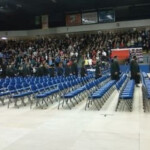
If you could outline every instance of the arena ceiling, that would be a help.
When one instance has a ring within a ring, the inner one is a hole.
[[[88,11],[111,8],[115,9],[121,17],[117,20],[123,20],[125,19],[124,15],[129,16],[128,8],[131,7],[140,7],[140,11],[142,11],[138,14],[141,15],[141,12],[143,12],[147,11],[145,15],[149,14],[150,2],[149,0],[0,0],[0,21],[1,27],[0,25],[0,30],[13,29],[19,29],[20,26],[21,28],[20,29],[27,29],[34,28],[34,26],[30,25],[34,23],[30,20],[34,20],[33,18],[38,15],[42,15],[47,14],[50,16],[51,20],[51,25],[54,26],[62,26],[66,24],[63,22],[65,14],[68,13],[72,13]],[[24,24],[26,24],[27,25],[23,27]],[[120,12],[121,9],[121,14]]]
[[[0,12],[3,13],[10,13],[14,12],[21,11],[25,13],[30,13],[35,15],[39,15],[48,13],[53,12],[66,12],[83,11],[96,9],[103,8],[108,8],[108,7],[112,8],[120,6],[130,6],[145,5],[150,4],[150,1],[148,0],[0,0]]]

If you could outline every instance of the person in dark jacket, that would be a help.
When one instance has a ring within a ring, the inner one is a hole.
[[[6,73],[7,65],[3,63],[1,66],[2,70],[2,78],[5,78],[6,77]]]
[[[49,71],[50,77],[54,77],[55,75],[55,71],[54,64],[51,64],[50,68],[49,66]]]
[[[64,72],[65,77],[68,77],[70,74],[70,69],[68,64],[69,63],[65,64],[64,68],[65,70],[65,74]]]
[[[137,57],[135,56],[134,55],[133,59],[130,64],[131,78],[131,79],[135,80],[136,85],[138,88],[138,84],[140,83],[140,71],[139,66],[137,62]]]
[[[78,76],[78,71],[77,62],[75,61],[73,61],[73,63],[71,67],[72,73],[73,75]]]
[[[12,65],[11,64],[7,67],[6,71],[6,75],[9,77],[14,77],[15,76],[15,72]]]
[[[22,77],[23,75],[24,77],[24,71],[22,66],[21,65],[18,69],[18,75]]]
[[[37,67],[37,71],[36,74],[38,77],[43,76],[43,68],[42,70],[43,66],[42,63],[41,65]]]
[[[63,76],[63,72],[62,63],[59,63],[57,70],[57,75],[59,76]]]
[[[43,64],[42,68],[43,76],[47,76],[48,74],[48,66],[46,62],[44,63]]]
[[[99,62],[97,62],[96,65],[95,75],[95,79],[97,79],[101,77],[102,75],[101,76],[101,71]]]
[[[81,77],[85,77],[86,75],[86,69],[84,63],[83,61],[80,73]]]
[[[117,58],[117,56],[115,56],[111,64],[111,79],[114,80],[119,80],[120,76],[120,68]]]

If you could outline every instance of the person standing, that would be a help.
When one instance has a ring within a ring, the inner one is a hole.
[[[57,75],[59,76],[63,76],[63,72],[62,63],[60,62],[58,67],[57,70]]]
[[[99,62],[97,62],[96,65],[95,75],[95,79],[97,79],[101,77],[102,76],[100,66]]]
[[[140,82],[140,71],[139,66],[137,61],[137,57],[135,56],[133,56],[133,59],[130,64],[131,78],[131,79],[135,80],[136,86],[139,87],[138,85]]]
[[[78,71],[77,62],[78,61],[74,60],[72,66],[71,65],[72,75],[76,75],[74,76],[78,77]]]
[[[49,66],[49,71],[50,77],[55,77],[55,71],[54,64],[51,64],[50,68]]]
[[[86,69],[83,61],[80,74],[82,76],[80,77],[85,77],[86,75]]]
[[[68,77],[70,74],[70,68],[68,62],[67,62],[64,67],[64,73],[65,77]]]
[[[111,64],[111,79],[114,80],[119,80],[120,76],[119,77],[120,73],[120,69],[119,64],[117,58],[117,56],[115,56]]]

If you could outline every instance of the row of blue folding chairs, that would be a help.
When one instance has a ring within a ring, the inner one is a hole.
[[[106,75],[96,80],[90,82],[85,85],[84,85],[79,88],[73,90],[69,92],[64,94],[62,97],[63,98],[59,100],[58,108],[59,110],[61,103],[63,108],[64,104],[65,102],[66,104],[70,110],[71,108],[70,103],[71,103],[73,107],[85,98],[91,91],[96,89],[100,83],[101,83],[110,77],[110,75]]]
[[[100,109],[104,104],[109,97],[111,95],[115,88],[114,87],[114,86],[116,82],[115,80],[112,80],[108,82],[93,93],[90,95],[87,101],[85,108],[86,111],[87,107],[89,108],[91,104],[92,106],[93,102],[94,104],[97,109],[97,110],[101,110]]]
[[[43,89],[43,90],[47,88],[47,87],[51,87],[52,89],[53,85],[57,85],[56,84],[52,84],[52,82],[48,82],[47,84],[47,82],[39,83],[39,82],[32,84],[27,83],[25,82],[21,82],[23,83],[15,84],[11,84],[7,86],[7,87],[3,92],[1,89],[0,94],[0,99],[4,105],[4,100],[9,97],[18,99],[18,98],[22,98],[22,101],[24,105],[23,98],[24,96],[28,96],[34,93],[35,93],[35,84],[36,84],[36,87],[40,89],[44,88]],[[10,99],[8,105],[12,102],[11,101]],[[86,78],[90,78],[93,76],[89,76]],[[79,81],[77,80],[82,80],[78,78],[75,80]],[[58,84],[61,82],[56,83]],[[17,101],[18,100],[14,101],[17,102]],[[16,103],[15,104],[16,106]]]
[[[143,74],[141,74],[142,84],[143,99],[143,104],[145,113],[146,112],[150,112],[150,82],[149,78],[143,76]]]
[[[110,69],[109,69],[102,71],[103,76],[104,75],[110,73]]]
[[[38,82],[53,81],[61,81],[59,82],[66,80],[71,80],[77,78],[76,76],[72,75],[71,76],[65,77],[62,76],[58,77],[52,77],[52,78],[47,76],[41,77],[31,77],[33,76],[29,77],[20,77],[8,78],[2,79],[0,80],[0,84],[7,83],[11,83],[9,82],[13,83],[28,82],[32,82],[30,81],[34,82],[38,81]]]
[[[94,77],[92,76],[86,76],[88,77],[79,78],[75,80],[70,81],[58,84],[59,85],[51,90],[42,92],[35,96],[36,102],[37,102],[36,105],[40,105],[41,107],[40,101],[41,99],[43,103],[44,102],[47,107],[48,105],[48,101],[49,99],[52,104],[53,102],[53,98],[55,95],[55,101],[62,98],[62,95],[67,92],[75,88],[76,89],[78,89],[85,84],[92,78]]]
[[[147,74],[148,73],[142,72],[141,76],[142,84],[142,85],[144,89],[143,93],[144,93],[143,97],[147,99],[147,100],[150,99],[150,81]]]
[[[54,80],[58,80],[67,79],[71,80],[78,77],[75,76],[73,75],[70,76],[66,77],[59,76],[61,77],[26,77],[22,78],[24,77],[9,78],[2,79],[1,78],[0,83],[11,82],[20,82],[27,81],[25,82],[34,81],[42,81],[49,80],[47,81],[51,80],[49,81]]]
[[[117,90],[120,90],[122,86],[127,78],[127,74],[123,74],[119,80],[119,81],[116,82],[116,86]]]
[[[126,110],[132,111],[132,105],[134,96],[135,82],[134,80],[129,80],[125,86],[120,93],[119,98],[118,104],[117,105],[116,110],[121,109],[121,110],[124,109],[122,110],[128,109]]]
[[[147,98],[150,99],[150,80],[149,79],[145,79],[145,83],[147,91]]]
[[[146,78],[148,77],[147,73],[143,72],[142,71],[142,75],[145,79]]]
[[[21,80],[15,81],[17,80],[6,80],[5,82],[1,83],[0,84],[0,91],[7,89],[7,87],[13,85],[11,86],[25,83],[31,85],[39,83],[43,83],[48,82],[52,84],[53,86],[53,84],[57,84],[62,82],[66,82],[67,81],[76,79],[78,77],[73,76],[72,75],[70,79],[69,77],[67,78],[55,79],[51,80],[53,79],[47,80],[49,79],[45,80],[32,80],[28,81],[24,80],[20,81]]]
[[[23,105],[26,105],[24,101],[25,97],[27,97],[30,103],[30,107],[32,107],[33,101],[31,99],[31,95],[32,97],[32,98],[36,100],[36,106],[41,106],[41,104],[40,102],[47,104],[45,105],[48,106],[48,104],[46,100],[45,99],[49,100],[50,95],[51,96],[54,96],[62,90],[59,85],[63,83],[59,83],[54,85],[49,85],[46,83],[42,83],[44,84],[37,83],[39,84],[31,85],[29,89],[25,90],[21,90],[23,91],[16,93],[18,92],[13,93],[13,95],[12,95],[10,100],[9,101],[8,106],[9,108],[9,104],[13,102],[14,99],[15,105],[16,107],[20,107],[17,105],[17,101],[20,100],[21,100]],[[91,76],[86,76],[88,77],[80,78],[76,79],[71,81],[72,83],[71,85],[70,81],[65,82],[64,82],[67,86],[67,88],[70,88],[70,86],[75,86],[77,84],[85,82],[91,78],[93,77]],[[18,90],[14,88],[14,91]],[[51,100],[50,100],[51,102],[53,101]]]

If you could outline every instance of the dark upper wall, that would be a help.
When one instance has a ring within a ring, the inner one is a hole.
[[[73,1],[67,0],[56,0],[56,3],[49,0],[22,0],[21,7],[21,8],[16,7],[16,4],[20,3],[19,2],[19,0],[5,0],[3,1],[14,2],[13,4],[9,5],[10,10],[5,11],[0,8],[0,30],[22,30],[37,29],[41,28],[41,25],[35,25],[35,16],[44,14],[48,14],[49,16],[49,27],[54,27],[65,26],[65,17],[66,13],[73,12],[79,12],[81,13],[86,10],[90,10],[92,9],[98,11],[99,9],[106,8],[104,9],[110,8],[110,7],[114,9],[116,14],[116,21],[125,21],[130,20],[145,19],[149,19],[150,17],[150,4],[149,0],[117,0],[107,0],[103,1],[99,0],[77,0]],[[0,5],[1,7],[1,2]]]

